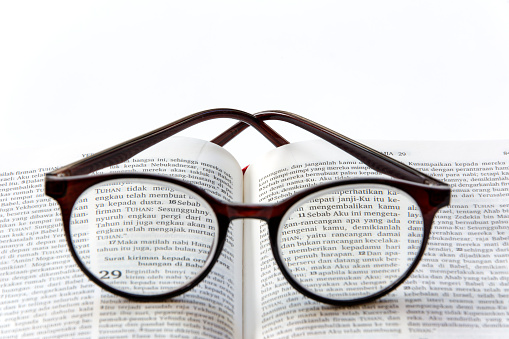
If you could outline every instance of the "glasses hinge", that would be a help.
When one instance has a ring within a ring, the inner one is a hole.
[[[67,183],[62,181],[49,181],[47,180],[45,184],[45,191],[46,195],[50,196],[56,199],[65,196],[67,188]],[[62,175],[57,175],[60,176]]]

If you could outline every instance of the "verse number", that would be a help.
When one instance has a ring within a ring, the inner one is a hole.
[[[121,271],[117,270],[111,271],[104,271],[104,270],[99,272],[102,276],[101,275],[100,279],[116,279],[120,278],[122,274]]]
[[[507,155],[505,156],[509,155],[509,151],[505,151],[504,150],[503,155]]]

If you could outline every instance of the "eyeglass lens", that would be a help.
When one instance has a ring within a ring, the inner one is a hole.
[[[346,301],[367,297],[384,290],[400,279],[407,271],[416,258],[423,242],[423,219],[419,208],[413,199],[405,193],[392,187],[380,185],[363,184],[327,189],[313,194],[295,204],[284,216],[278,235],[278,248],[286,269],[302,287],[313,293],[330,299]]]
[[[90,273],[107,285],[122,292],[144,296],[165,294],[177,290],[193,280],[210,264],[218,242],[218,224],[215,214],[209,204],[198,195],[180,186],[156,180],[135,180],[115,179],[96,184],[83,192],[73,207],[70,223],[70,235],[73,248],[80,261]]]

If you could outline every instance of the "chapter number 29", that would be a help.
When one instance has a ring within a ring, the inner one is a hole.
[[[103,271],[105,270],[99,272],[100,275],[101,273],[101,279],[117,279],[121,277],[121,271],[117,270],[109,271]]]

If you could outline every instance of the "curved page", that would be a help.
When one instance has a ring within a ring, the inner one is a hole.
[[[142,336],[153,337],[242,338],[242,223],[233,225],[221,256],[211,272],[197,287],[175,299],[152,303],[133,302],[106,292],[91,283],[78,268],[67,249],[59,210],[54,201],[43,194],[43,175],[54,168],[24,168],[0,173],[0,214],[1,230],[0,261],[0,286],[2,291],[0,320],[2,336],[45,337],[125,337]],[[205,141],[189,138],[173,137],[125,162],[105,170],[113,172],[146,172],[172,176],[196,184],[222,200],[242,202],[242,172],[236,160],[223,148]],[[151,195],[161,197],[164,192],[152,192],[148,184],[129,193],[139,210],[132,207],[126,224],[114,222],[116,207],[123,205],[119,196],[107,193],[107,189],[100,190],[93,204],[81,206],[79,218],[90,212],[99,223],[102,238],[111,238],[112,242],[95,250],[107,251],[109,258],[120,258],[128,246],[133,252],[127,254],[135,265],[139,261],[145,265],[136,272],[149,272],[162,263],[171,272],[188,263],[164,260],[154,246],[145,246],[132,235],[128,245],[120,240],[116,231],[135,232],[141,228],[153,227],[158,232],[165,229],[170,231],[176,226],[155,224],[146,214],[154,207],[150,203],[158,202]],[[185,218],[193,216],[191,207],[174,214],[176,219],[165,222],[192,222]],[[126,273],[112,268],[104,278],[115,279]],[[184,255],[189,246],[184,243],[171,243],[172,238],[166,246],[181,246]]]
[[[411,277],[394,292],[375,302],[355,307],[332,307],[309,299],[294,290],[285,280],[274,261],[268,241],[266,226],[257,222],[245,221],[245,338],[284,338],[288,337],[323,338],[353,337],[362,338],[446,338],[450,337],[475,338],[506,338],[508,328],[509,282],[509,163],[507,141],[473,142],[386,142],[372,142],[374,148],[450,184],[453,189],[451,206],[442,210],[436,215],[425,255]],[[298,190],[322,182],[354,177],[381,176],[368,167],[325,142],[312,141],[286,145],[274,150],[249,167],[245,176],[245,202],[268,202],[283,199]],[[288,251],[315,260],[323,259],[314,265],[314,275],[325,277],[333,270],[352,276],[362,273],[371,262],[389,258],[402,249],[391,243],[392,238],[405,230],[374,231],[380,240],[366,245],[365,241],[342,239],[342,250],[350,250],[357,246],[368,246],[375,255],[352,264],[347,257],[324,258],[329,241],[313,236],[312,226],[305,230],[310,240],[301,240],[301,248],[292,248]],[[312,213],[337,213],[338,209],[329,211],[316,207]],[[420,229],[414,225],[406,225],[406,230],[411,232]],[[360,285],[368,285],[373,276],[366,276]],[[412,218],[416,212],[408,208],[405,217]],[[410,255],[414,251],[410,241],[405,250]]]

